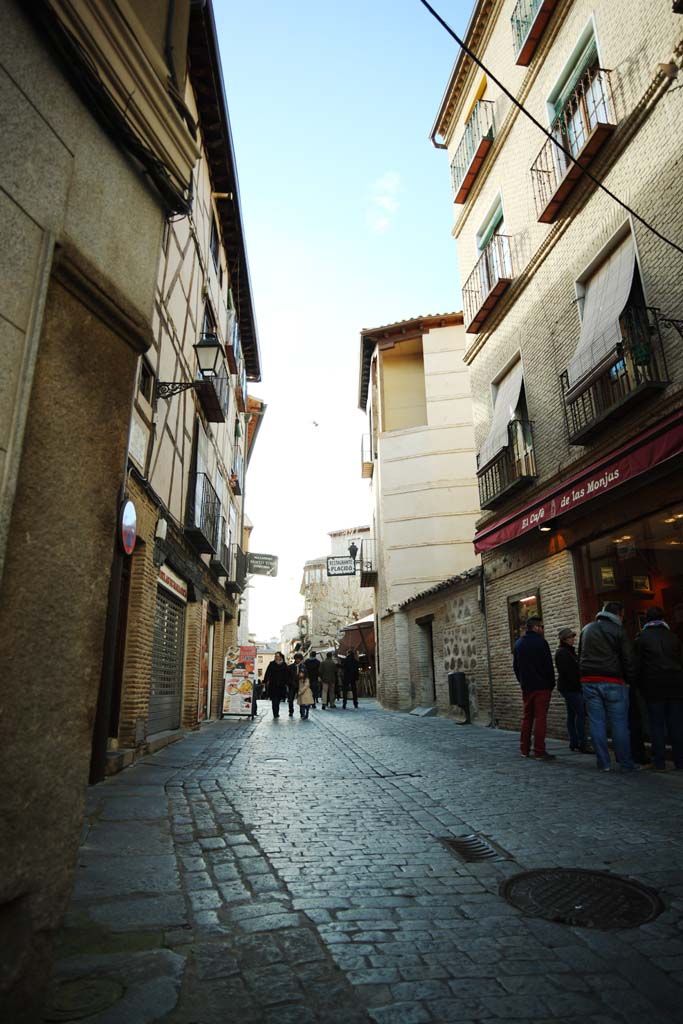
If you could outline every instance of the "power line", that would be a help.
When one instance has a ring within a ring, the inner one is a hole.
[[[464,52],[468,55],[503,92],[511,101],[544,135],[600,189],[648,230],[661,240],[683,255],[683,248],[660,232],[616,195],[587,169],[570,151],[529,112],[503,84],[483,63],[430,4],[425,0],[419,0],[422,4],[442,26]]]

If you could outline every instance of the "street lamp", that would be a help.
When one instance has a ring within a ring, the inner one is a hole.
[[[222,346],[216,332],[204,332],[197,343],[193,347],[197,357],[198,368],[201,374],[201,379],[188,382],[161,382],[157,381],[155,389],[155,398],[160,399],[168,399],[177,394],[190,389],[198,389],[206,378],[216,377],[219,363],[224,354]]]
[[[358,547],[353,540],[348,547],[348,551],[350,556],[353,560],[355,566],[356,557],[358,553]]]

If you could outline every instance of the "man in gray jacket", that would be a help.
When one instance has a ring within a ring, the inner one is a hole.
[[[624,607],[620,602],[606,602],[596,619],[582,630],[579,646],[579,665],[581,684],[590,726],[590,731],[599,770],[610,771],[610,757],[607,740],[607,722],[610,727],[617,760],[622,771],[635,771],[639,767],[632,759],[628,719],[630,686],[635,680],[635,664],[633,650],[623,625]]]

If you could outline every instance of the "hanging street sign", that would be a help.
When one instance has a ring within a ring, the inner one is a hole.
[[[247,573],[275,577],[277,576],[278,568],[278,556],[248,552],[248,558]]]
[[[336,557],[327,557],[327,576],[344,576],[356,574],[356,563],[355,559],[349,556],[340,556]]]

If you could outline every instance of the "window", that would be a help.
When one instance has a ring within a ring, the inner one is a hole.
[[[532,616],[542,617],[540,595],[539,589],[531,589],[523,593],[508,598],[508,612],[511,647],[514,648],[515,643],[526,631],[527,620]]]
[[[500,195],[496,200],[476,235],[477,248],[481,254],[487,252],[487,257],[479,263],[482,275],[482,283],[488,291],[498,279],[512,277],[512,269],[508,236],[505,233],[505,225],[502,201]]]
[[[214,217],[212,218],[210,240],[210,251],[214,267],[217,273],[219,272],[220,264],[220,238],[218,228]]]
[[[609,123],[607,99],[607,81],[600,67],[596,40],[591,24],[584,32],[560,78],[551,92],[548,100],[551,127],[558,138],[575,157],[582,151],[589,135],[598,123]],[[566,157],[555,148],[559,160],[567,163]]]
[[[399,342],[393,347],[382,350],[382,418],[384,429],[388,431],[412,428],[427,425],[427,416],[422,337]]]
[[[207,301],[205,305],[204,316],[202,330],[204,334],[216,334],[216,322],[210,305]]]
[[[154,391],[154,375],[146,360],[142,357],[140,367],[138,389],[143,398],[150,404],[152,404]]]

